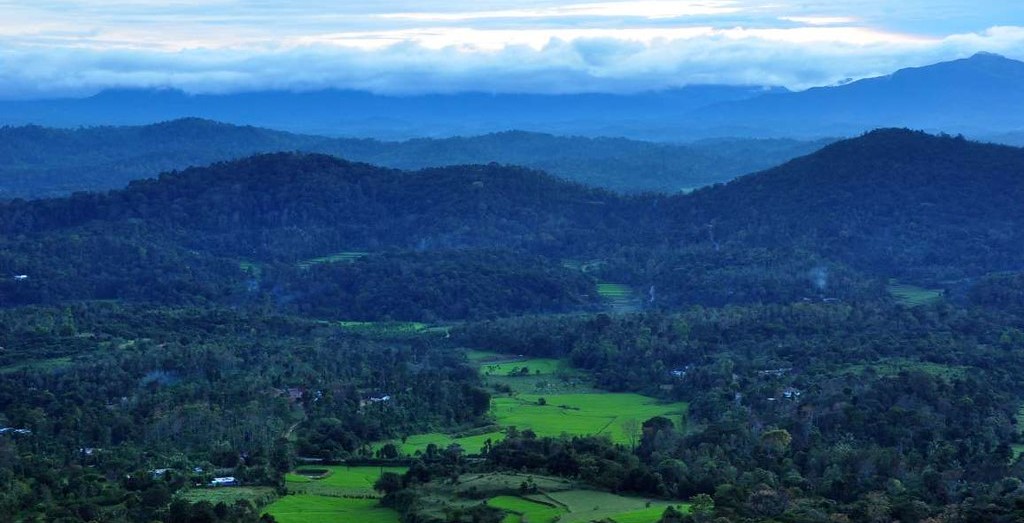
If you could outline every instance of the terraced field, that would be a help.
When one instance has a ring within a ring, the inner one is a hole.
[[[608,304],[611,310],[617,313],[634,312],[639,309],[640,303],[640,299],[636,294],[633,289],[626,285],[617,283],[603,282],[597,283],[597,292]]]
[[[399,514],[391,509],[380,507],[377,499],[344,498],[303,494],[284,496],[266,508],[266,513],[270,514],[280,523],[327,523],[348,522],[371,523],[399,523]]]
[[[914,307],[932,304],[941,301],[945,292],[941,289],[930,289],[899,283],[895,280],[891,280],[887,288],[888,292],[899,302],[907,306]]]

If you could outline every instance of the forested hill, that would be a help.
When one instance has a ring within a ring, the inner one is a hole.
[[[133,298],[162,301],[258,302],[263,295],[278,303],[336,312],[359,303],[360,318],[370,316],[380,300],[400,295],[393,283],[424,290],[391,304],[392,318],[459,317],[477,309],[462,307],[511,288],[537,288],[537,299],[522,307],[503,308],[499,299],[490,305],[495,314],[568,309],[595,301],[596,282],[618,282],[642,293],[645,306],[681,307],[696,303],[789,302],[825,292],[813,274],[828,273],[828,294],[849,299],[877,295],[880,283],[892,278],[943,286],[1000,271],[1024,268],[1024,208],[1024,150],[902,130],[881,130],[833,146],[773,169],[687,195],[623,195],[568,182],[534,170],[493,164],[400,171],[318,155],[276,153],[165,174],[158,179],[133,182],[127,189],[47,200],[0,203],[0,290],[2,304],[56,302],[73,298]],[[451,308],[438,298],[472,277],[484,280],[470,285],[467,302]],[[322,260],[359,260],[352,264],[318,263]]]
[[[1018,270],[1024,266],[1024,205],[1024,149],[971,142],[960,138],[893,129],[873,131],[859,138],[835,143],[818,152],[758,174],[742,177],[730,183],[701,191],[676,201],[680,221],[711,225],[719,242],[745,246],[785,245],[810,250],[877,273],[910,276],[919,275],[956,277],[996,270]]]
[[[401,142],[302,135],[191,118],[138,127],[107,127],[60,129],[33,126],[0,128],[0,199],[64,196],[74,192],[122,188],[131,180],[156,177],[160,172],[240,158],[259,153],[298,151],[327,154],[393,168],[414,169],[460,164],[510,163],[543,170],[559,177],[623,192],[653,191],[676,192],[728,180],[747,173],[771,167],[821,148],[829,140],[803,141],[779,139],[719,139],[687,144],[656,143],[616,138],[586,138],[513,131],[478,136],[411,140]]]
[[[495,165],[458,166],[412,171],[387,169],[322,155],[274,153],[161,175],[160,179],[136,181],[123,190],[106,193],[79,193],[64,199],[10,202],[0,206],[0,230],[9,235],[47,232],[84,226],[133,224],[155,234],[180,241],[195,249],[223,255],[295,261],[342,247],[364,249],[432,249],[498,246],[531,250],[590,250],[629,238],[634,242],[655,238],[648,213],[657,212],[657,202],[665,197],[623,197],[523,168]]]

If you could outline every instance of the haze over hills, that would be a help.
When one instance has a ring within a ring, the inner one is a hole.
[[[0,102],[0,123],[71,127],[85,125],[138,125],[185,117],[196,117],[305,133],[398,139],[492,133],[514,129],[549,133],[591,136],[622,136],[636,139],[674,141],[729,136],[780,137],[821,137],[854,135],[879,127],[912,127],[934,132],[963,133],[975,138],[997,140],[1004,134],[1024,129],[1024,63],[996,55],[979,54],[970,58],[901,70],[882,77],[795,92],[779,88],[716,86],[692,86],[669,91],[622,95],[598,94],[528,95],[470,93],[405,96],[380,96],[358,91],[258,92],[216,95],[190,95],[177,91],[109,90],[88,98]]]
[[[186,119],[139,127],[101,127],[66,130],[32,126],[0,128],[0,198],[58,196],[75,192],[122,188],[131,180],[154,177],[161,172],[234,159],[262,152],[294,151],[317,152],[388,167],[411,169],[458,164],[506,163],[540,169],[574,181],[625,192],[652,191],[674,192],[725,181],[743,174],[767,168],[822,147],[828,140],[809,141],[740,139],[704,141],[684,145],[664,144],[609,138],[562,137],[529,132],[506,132],[480,136],[386,142],[368,139],[331,138],[236,126],[197,119]]]
[[[745,136],[846,136],[879,127],[908,127],[932,132],[963,133],[974,137],[998,139],[998,133],[1024,130],[1024,63],[993,54],[981,53],[972,57],[923,67],[903,69],[883,77],[866,79],[839,86],[815,88],[800,92],[771,94],[747,100],[722,103],[698,110],[695,114],[710,128],[717,128],[721,134]]]
[[[692,110],[714,103],[749,98],[778,88],[735,86],[692,86],[674,90],[626,95],[604,94],[568,94],[564,95],[471,93],[394,96],[375,95],[366,92],[337,90],[302,92],[268,91],[218,95],[192,95],[173,90],[110,90],[88,98],[0,102],[0,123],[15,125],[32,124],[66,127],[86,125],[138,125],[187,117],[197,117],[237,124],[252,125],[303,133],[395,139],[480,134],[517,129],[541,132],[595,136],[624,136],[641,139],[676,138],[671,129]]]

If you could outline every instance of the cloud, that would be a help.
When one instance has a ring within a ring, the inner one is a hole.
[[[112,0],[41,0],[31,3],[0,0],[0,98],[87,94],[110,87],[170,87],[200,93],[246,90],[348,88],[395,94],[464,91],[513,92],[630,92],[711,83],[784,86],[798,89],[891,72],[901,67],[918,66],[989,51],[1024,60],[1024,21],[1001,9],[990,24],[968,30],[907,30],[907,23],[927,17],[928,5],[924,1],[908,0],[897,8],[880,0],[778,2],[771,5],[753,0],[568,2],[552,0],[431,1],[429,10],[413,0],[383,0],[361,3],[212,0],[128,1]],[[952,0],[933,0],[932,9],[945,14],[967,10]]]

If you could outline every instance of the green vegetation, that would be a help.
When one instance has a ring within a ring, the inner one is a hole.
[[[945,292],[941,289],[927,289],[911,285],[899,283],[892,279],[887,287],[888,291],[898,302],[908,306],[922,306],[936,303],[942,300]]]
[[[574,523],[584,523],[606,519],[610,519],[618,523],[657,523],[666,507],[671,505],[685,507],[686,504],[647,500],[640,498],[622,496],[606,492],[590,490],[569,490],[548,493],[541,495],[529,496],[529,499],[552,502],[565,509],[559,522]]]
[[[565,362],[549,358],[523,358],[525,359],[490,363],[491,362],[481,362],[481,372],[486,376],[521,376],[542,375],[549,376],[553,374],[561,367],[565,366]]]
[[[187,489],[178,493],[178,497],[191,503],[208,502],[214,505],[221,503],[231,506],[240,500],[245,500],[257,507],[263,507],[270,503],[278,497],[273,488],[269,487],[205,487]]]
[[[340,321],[335,324],[348,331],[373,336],[389,337],[394,336],[403,336],[414,335],[426,331],[431,328],[427,324],[416,322],[374,322],[352,321]]]
[[[297,263],[297,266],[302,269],[308,269],[312,266],[321,264],[338,263],[350,263],[369,255],[369,252],[353,251],[346,251],[324,256],[308,259]]]
[[[673,420],[678,426],[682,425],[687,407],[685,403],[664,403],[642,395],[627,393],[599,393],[595,394],[558,394],[547,396],[528,394],[494,398],[491,412],[502,427],[515,427],[520,430],[529,429],[541,436],[557,436],[561,434],[582,435],[600,434],[609,436],[614,442],[626,444],[637,438],[638,434],[628,434],[624,426],[630,419],[639,423],[656,416],[663,416]]]
[[[359,466],[354,467],[342,466],[317,466],[309,468],[301,468],[286,475],[286,482],[289,489],[299,492],[324,495],[341,496],[375,496],[374,484],[383,473],[389,472],[403,475],[408,468],[398,467]],[[302,474],[303,470],[310,470],[323,471],[320,475],[312,476]]]
[[[79,191],[100,191],[124,187],[132,180],[153,178],[163,172],[238,158],[257,153],[300,150],[325,153],[352,160],[404,169],[493,162],[524,165],[583,183],[625,191],[673,190],[680,184],[704,186],[770,167],[821,148],[828,140],[807,141],[750,139],[709,141],[684,145],[622,139],[566,137],[524,132],[510,132],[468,137],[391,142],[353,138],[331,138],[296,134],[190,118],[144,126],[55,129],[32,126],[0,128],[0,142],[9,145],[0,152],[0,175],[5,181],[5,197],[53,197]]]
[[[626,285],[614,283],[600,282],[597,285],[597,292],[605,301],[609,303],[612,310],[619,313],[636,311],[639,307],[639,299],[633,289]]]
[[[12,373],[24,370],[51,371],[72,366],[72,358],[65,355],[65,357],[54,358],[32,361],[28,361],[21,363],[0,367],[0,375],[5,374]]]
[[[597,284],[598,293],[603,297],[614,300],[619,299],[623,299],[631,297],[633,294],[632,290],[627,286],[622,284],[610,283],[605,282]]]
[[[963,366],[948,365],[902,358],[887,358],[876,362],[851,365],[840,368],[838,373],[850,373],[858,375],[870,369],[879,376],[886,377],[891,377],[904,372],[919,372],[949,380],[956,379],[961,379],[967,376],[970,368]]]
[[[331,523],[341,521],[348,521],[364,523],[399,523],[398,513],[393,510],[380,506],[377,499],[358,499],[302,494],[284,496],[266,508],[266,513],[270,514],[280,523]]]
[[[531,523],[535,522],[542,523],[551,523],[557,520],[565,512],[555,506],[545,503],[513,496],[498,496],[487,501],[488,505],[511,513],[517,517],[516,521]]]

